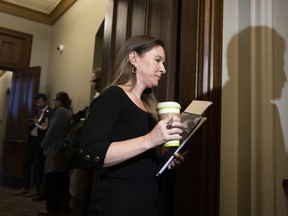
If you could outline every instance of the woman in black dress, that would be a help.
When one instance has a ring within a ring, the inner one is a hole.
[[[112,83],[103,91],[96,101],[91,107],[88,119],[82,134],[82,144],[87,147],[83,150],[97,163],[97,165],[100,170],[100,182],[98,185],[96,194],[94,194],[88,212],[88,216],[154,216],[158,215],[156,205],[158,190],[158,180],[155,173],[159,157],[157,153],[157,148],[161,147],[164,143],[170,140],[181,140],[182,124],[179,118],[174,117],[171,130],[166,127],[169,119],[165,119],[158,122],[156,106],[157,101],[153,92],[153,88],[158,86],[158,83],[162,75],[166,73],[164,65],[165,57],[164,45],[162,41],[150,36],[142,35],[129,38],[119,52],[115,64]],[[183,162],[184,158],[180,154],[176,154],[176,160],[170,164],[170,168],[174,168]]]

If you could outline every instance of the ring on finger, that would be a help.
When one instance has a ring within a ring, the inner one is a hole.
[[[167,123],[166,126],[167,129],[171,129],[173,126],[172,127],[173,120],[173,116],[172,116]]]
[[[167,129],[171,129],[173,127],[172,124],[173,123],[167,123],[166,127]]]

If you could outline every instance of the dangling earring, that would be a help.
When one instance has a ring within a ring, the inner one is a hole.
[[[133,65],[131,71],[132,69],[132,73],[135,74],[136,74],[137,70],[137,69],[135,65]]]

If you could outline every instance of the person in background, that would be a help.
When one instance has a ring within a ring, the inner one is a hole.
[[[68,166],[65,160],[65,149],[64,142],[63,131],[67,124],[72,114],[71,107],[72,102],[69,96],[66,92],[58,92],[54,100],[54,106],[53,114],[50,121],[46,123],[44,127],[48,129],[45,137],[41,145],[42,150],[46,156],[44,171],[45,175],[45,183],[44,188],[46,199],[46,208],[39,209],[38,214],[41,215],[61,215],[61,212],[69,212],[69,200],[71,196],[69,192],[70,179]]]
[[[41,187],[43,180],[43,172],[45,157],[42,150],[40,146],[46,134],[46,128],[42,127],[45,122],[48,117],[49,119],[50,112],[50,108],[47,103],[47,98],[45,94],[39,93],[36,97],[35,101],[37,108],[37,110],[33,118],[26,119],[30,129],[29,138],[28,136],[27,144],[25,148],[23,159],[23,171],[24,187],[13,193],[13,195],[24,195],[27,197],[31,197],[39,195]]]
[[[97,68],[99,67],[95,68],[94,67],[92,74],[90,83],[91,83],[93,90],[94,95],[93,98],[95,98],[99,96],[100,94],[100,87],[99,83],[101,78],[101,70],[102,72],[101,68]]]
[[[84,181],[84,185],[85,185],[83,189],[84,194],[83,203],[84,203],[83,207],[82,216],[86,216],[87,214],[88,209],[94,185],[95,187],[98,183],[99,176],[99,172],[96,170],[82,170],[83,174],[82,178]],[[92,103],[94,99],[100,96],[100,83],[102,70],[98,67],[97,67],[93,69],[90,82],[91,84],[92,90],[91,96],[92,94],[91,103]]]
[[[117,56],[111,84],[102,91],[96,102],[91,105],[89,115],[82,132],[81,144],[87,157],[91,158],[100,171],[100,180],[96,191],[91,200],[88,212],[88,216],[113,216],[117,215],[134,216],[154,216],[158,215],[156,204],[158,193],[158,179],[155,175],[157,166],[161,159],[160,151],[164,142],[172,140],[181,140],[182,124],[179,117],[173,118],[172,127],[167,127],[169,118],[159,121],[156,108],[157,101],[152,89],[158,86],[160,79],[166,72],[164,64],[165,60],[164,44],[161,40],[144,35],[130,37],[120,50]],[[177,153],[168,168],[175,168],[184,162],[184,157]]]

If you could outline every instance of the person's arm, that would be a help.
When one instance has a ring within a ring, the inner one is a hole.
[[[104,167],[106,167],[118,164],[122,162],[138,155],[148,150],[164,143],[171,140],[179,140],[183,137],[180,134],[182,133],[182,129],[179,129],[183,126],[179,118],[175,117],[173,121],[173,129],[167,129],[166,126],[169,118],[159,121],[152,131],[145,135],[132,139],[119,142],[113,142],[109,147],[105,159],[104,163]]]

